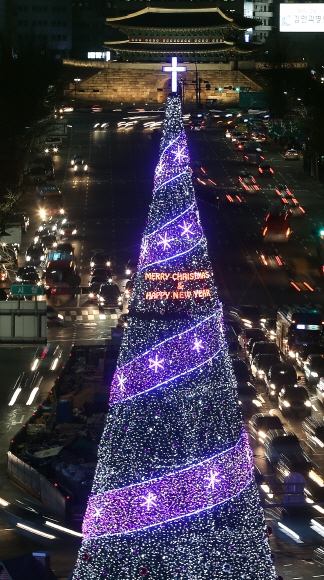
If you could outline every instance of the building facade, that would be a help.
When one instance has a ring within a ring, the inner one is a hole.
[[[45,46],[54,51],[57,56],[64,57],[69,57],[72,45],[72,5],[71,0],[12,0],[12,31],[13,49],[16,50],[23,46],[28,42],[33,41],[41,46]]]

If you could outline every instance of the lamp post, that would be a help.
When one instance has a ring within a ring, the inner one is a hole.
[[[74,94],[75,98],[74,100],[75,104],[75,109],[76,107],[76,100],[77,84],[82,80],[79,78],[75,78],[74,81],[74,90],[75,96]]]

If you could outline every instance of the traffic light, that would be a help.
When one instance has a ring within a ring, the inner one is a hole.
[[[211,90],[211,87],[209,83],[207,83],[206,86],[206,90]]]
[[[218,87],[218,91],[221,92],[222,92],[223,88],[222,90],[222,87]]]
[[[236,87],[235,90],[235,91],[239,92],[240,91],[240,87]]]

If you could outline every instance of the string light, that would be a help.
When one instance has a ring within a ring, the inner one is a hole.
[[[238,403],[235,379],[225,339],[221,305],[218,299],[204,234],[201,225],[192,184],[186,136],[182,124],[180,99],[175,95],[170,95],[167,102],[159,159],[154,178],[153,198],[142,242],[137,274],[129,307],[129,322],[124,334],[116,370],[110,388],[110,409],[98,453],[98,464],[83,524],[83,538],[74,574],[74,580],[134,580],[144,575],[156,580],[275,580],[275,575],[264,518],[254,480],[252,456]]]

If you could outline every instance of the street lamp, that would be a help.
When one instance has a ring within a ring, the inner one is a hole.
[[[76,107],[76,100],[77,84],[82,80],[79,78],[75,78],[74,80],[74,84],[75,100],[74,98],[75,104],[75,109]]]

